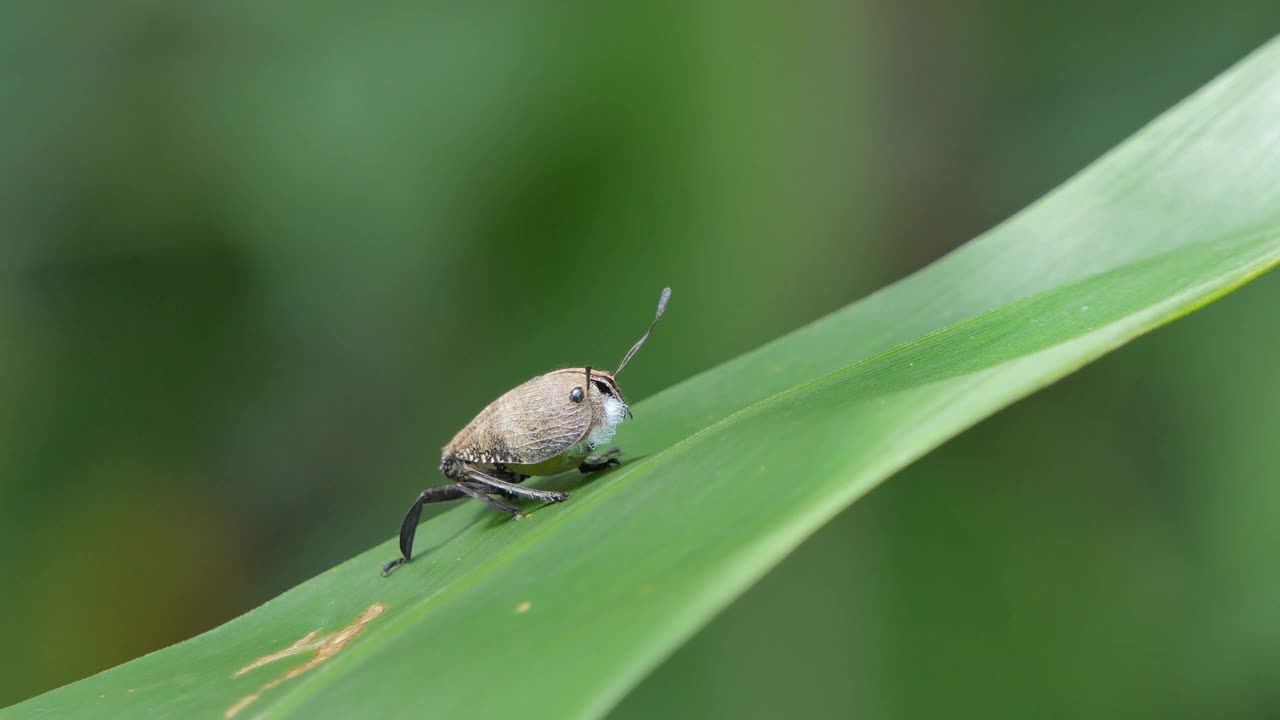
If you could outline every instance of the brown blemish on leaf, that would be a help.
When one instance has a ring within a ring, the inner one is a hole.
[[[253,693],[242,698],[226,710],[224,714],[224,718],[231,718],[247,706],[259,698],[259,693]]]
[[[311,670],[334,656],[359,635],[365,625],[385,611],[383,604],[374,604],[368,608],[351,624],[329,635],[317,637],[319,630],[314,630],[284,649],[258,659],[234,673],[232,677],[239,677],[257,668],[284,658],[303,653],[314,652],[314,656],[306,662],[289,670],[280,676],[260,686],[257,691],[241,698],[224,712],[224,717],[228,720],[258,699],[263,692],[279,685],[287,680],[297,677]]]

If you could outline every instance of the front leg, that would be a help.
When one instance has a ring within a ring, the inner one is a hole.
[[[623,451],[618,447],[614,447],[598,455],[589,456],[578,468],[581,473],[586,474],[606,469],[620,464],[620,460],[616,456]]]

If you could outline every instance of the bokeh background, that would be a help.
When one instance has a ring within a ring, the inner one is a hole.
[[[1269,38],[1280,19],[1276,2],[827,2],[473,3],[133,2],[7,4],[0,12],[0,590],[0,706],[15,702],[210,628],[394,534],[412,494],[433,479],[440,445],[487,400],[534,373],[569,364],[613,365],[641,330],[662,284],[676,287],[665,325],[628,372],[627,393],[636,400],[786,332],[923,266],[1028,204]],[[1280,333],[1275,322],[1280,277],[1266,277],[1214,306],[1144,339],[968,432],[848,510],[681,650],[616,710],[617,717],[1275,717],[1280,714],[1280,442]]]

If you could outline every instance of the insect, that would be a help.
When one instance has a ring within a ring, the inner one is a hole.
[[[465,498],[476,499],[520,519],[521,509],[492,495],[511,500],[524,498],[556,503],[569,499],[569,493],[534,489],[520,485],[527,477],[554,475],[575,467],[585,474],[619,464],[617,447],[595,456],[591,453],[611,440],[619,423],[632,415],[615,379],[646,341],[665,311],[672,290],[662,289],[654,319],[642,337],[627,352],[617,370],[611,373],[587,367],[556,370],[533,378],[505,393],[486,407],[443,448],[439,469],[451,483],[422,490],[402,522],[399,545],[402,555],[381,568],[384,577],[411,558],[413,544],[423,505]]]

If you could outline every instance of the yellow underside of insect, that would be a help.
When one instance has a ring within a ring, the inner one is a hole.
[[[579,467],[587,458],[589,454],[580,454],[572,451],[568,451],[559,455],[539,463],[524,465],[507,463],[506,467],[510,470],[520,474],[532,476],[546,476],[560,473]]]

